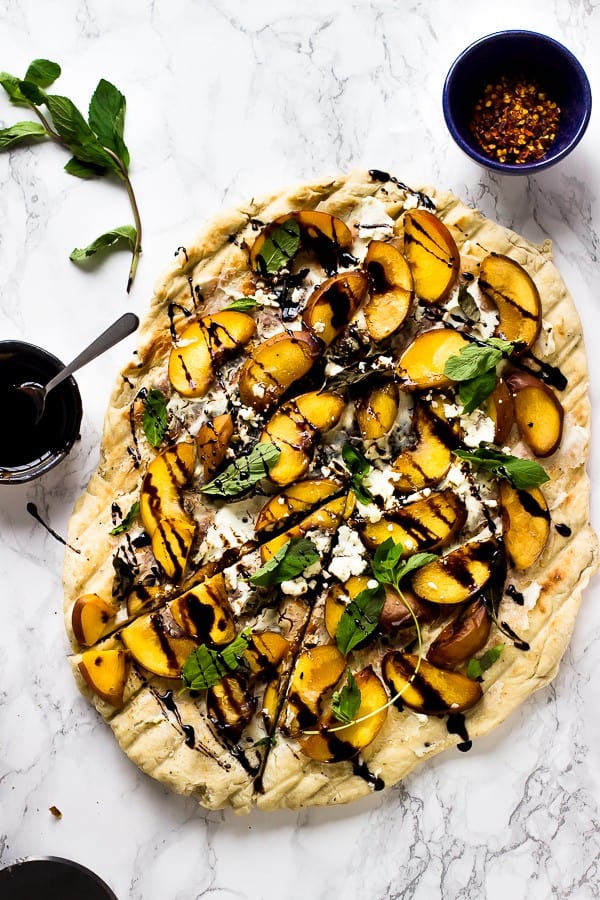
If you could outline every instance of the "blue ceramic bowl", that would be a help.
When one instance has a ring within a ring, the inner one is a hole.
[[[591,112],[591,92],[589,82],[581,65],[569,50],[550,37],[534,32],[510,29],[483,37],[466,48],[454,62],[447,75],[443,92],[443,110],[448,129],[456,142],[468,156],[483,167],[505,174],[527,175],[544,169],[556,163],[569,154],[581,139],[587,127]],[[482,97],[486,85],[495,82],[500,76],[522,77],[538,84],[560,107],[561,113],[557,138],[542,158],[522,164],[504,163],[487,156],[468,129],[476,102]]]

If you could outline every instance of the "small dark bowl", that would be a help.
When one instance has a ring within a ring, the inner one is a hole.
[[[5,900],[28,900],[35,897],[65,900],[117,900],[116,896],[106,883],[90,870],[78,863],[67,859],[51,856],[36,858],[27,858],[0,870],[0,896]]]
[[[570,153],[581,139],[587,127],[591,112],[591,92],[589,82],[581,65],[569,50],[550,37],[530,31],[512,30],[496,33],[483,37],[466,48],[454,62],[446,78],[443,93],[443,110],[447,126],[454,140],[468,156],[483,167],[505,174],[530,174],[554,165]],[[561,113],[557,137],[551,146],[541,158],[520,164],[499,162],[485,153],[469,130],[475,104],[482,96],[486,85],[494,82],[501,76],[522,77],[538,84],[559,106]]]
[[[28,398],[14,391],[14,387],[29,381],[44,385],[65,366],[60,360],[39,347],[19,341],[0,341],[0,409],[4,418],[3,436],[0,446],[0,484],[18,484],[30,481],[49,471],[66,457],[79,435],[82,413],[81,397],[76,383],[72,375],[47,395],[44,414],[38,423],[34,424],[33,405]]]

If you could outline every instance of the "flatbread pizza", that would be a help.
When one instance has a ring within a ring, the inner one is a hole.
[[[158,285],[133,359],[119,376],[107,411],[98,468],[71,516],[64,572],[66,625],[73,648],[72,667],[80,688],[111,727],[122,749],[144,772],[209,808],[268,809],[345,803],[398,782],[419,763],[449,746],[464,750],[555,676],[572,631],[583,589],[597,565],[597,542],[589,522],[587,369],[580,320],[546,245],[538,247],[441,191],[407,186],[388,173],[370,170],[281,192],[216,217],[193,244],[182,245]]]

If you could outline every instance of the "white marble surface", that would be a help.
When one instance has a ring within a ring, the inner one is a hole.
[[[444,74],[457,53],[474,38],[504,27],[540,29],[564,42],[580,57],[595,90],[599,81],[600,8],[587,0],[505,0],[500,4],[422,0],[323,0],[311,6],[282,0],[60,0],[1,0],[0,5],[0,68],[22,74],[31,58],[48,57],[62,63],[60,90],[84,106],[102,75],[119,85],[128,100],[126,136],[132,155],[132,172],[145,226],[144,252],[131,298],[124,294],[127,254],[116,254],[93,272],[82,272],[67,260],[69,251],[109,227],[129,221],[125,194],[109,183],[79,181],[63,174],[64,154],[52,145],[0,154],[0,336],[38,342],[66,360],[124,309],[144,313],[157,274],[203,220],[223,206],[290,182],[360,166],[388,169],[409,183],[424,181],[447,187],[535,241],[553,237],[558,264],[576,299],[589,342],[593,408],[600,410],[600,327],[598,115],[578,149],[558,167],[529,180],[489,177],[460,154],[446,134],[440,105]],[[195,898],[262,900],[428,898],[590,898],[600,896],[598,823],[600,816],[598,686],[600,658],[600,583],[589,588],[571,645],[556,681],[468,754],[450,752],[418,770],[399,787],[346,808],[244,817],[204,812],[141,775],[119,750],[110,732],[76,691],[69,669],[61,612],[61,548],[24,510],[31,499],[58,532],[64,532],[70,509],[95,466],[103,412],[115,372],[129,351],[122,345],[78,375],[85,408],[81,442],[66,462],[33,485],[0,489],[0,867],[26,855],[68,856],[96,870],[123,900],[191,900]],[[599,416],[593,431],[593,519],[600,526]],[[18,113],[1,97],[0,123],[16,121]],[[53,804],[64,813],[59,821],[48,812]]]

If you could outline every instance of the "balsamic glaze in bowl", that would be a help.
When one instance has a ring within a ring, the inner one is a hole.
[[[0,897],[4,900],[37,900],[37,898],[49,898],[59,900],[117,900],[116,894],[92,871],[73,861],[57,857],[43,857],[27,859],[0,870]]]
[[[51,469],[66,457],[79,435],[82,412],[81,398],[75,381],[72,376],[47,395],[44,412],[39,422],[35,423],[35,412],[32,401],[14,388],[26,382],[36,382],[44,386],[63,367],[63,363],[53,355],[34,345],[18,341],[0,341],[0,414],[4,422],[3,435],[0,441],[0,484],[17,484],[33,480]]]

